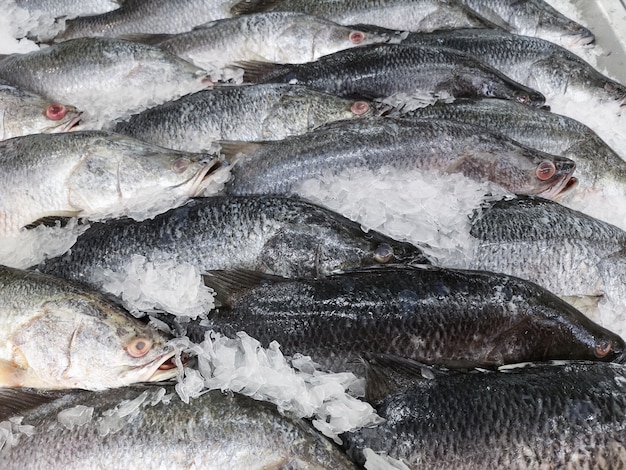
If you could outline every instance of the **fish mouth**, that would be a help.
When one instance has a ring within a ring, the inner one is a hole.
[[[190,197],[195,197],[201,195],[207,187],[211,177],[219,170],[223,169],[223,162],[216,158],[212,158],[204,163],[195,176],[190,179],[191,185],[187,195]]]
[[[69,132],[73,130],[77,127],[79,123],[82,118],[82,111],[74,111],[68,112],[68,116],[71,112],[72,117],[68,121],[61,124],[57,126],[45,128],[42,132],[45,133],[58,133]]]
[[[141,366],[140,368],[146,368],[148,373],[146,380],[146,382],[156,382],[166,380],[175,377],[177,374],[177,367],[174,361],[175,356],[177,351],[175,349],[171,349],[146,365]]]
[[[570,174],[563,178],[555,185],[537,194],[537,196],[542,197],[546,199],[557,200],[562,199],[566,195],[572,192],[574,188],[578,186],[578,179]]]
[[[572,41],[569,43],[573,46],[583,46],[591,44],[595,41],[595,36],[589,31],[580,32],[575,34],[573,34],[568,38]]]

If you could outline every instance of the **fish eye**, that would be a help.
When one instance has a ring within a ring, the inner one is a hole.
[[[349,36],[349,40],[354,44],[359,44],[364,41],[365,37],[364,33],[360,31],[352,31]]]
[[[393,258],[394,254],[393,249],[390,245],[386,243],[381,243],[376,249],[373,256],[375,261],[382,264],[388,263]]]
[[[356,115],[360,115],[364,114],[369,111],[370,107],[368,103],[364,101],[357,101],[352,104],[352,105],[350,109]]]
[[[136,358],[141,357],[146,355],[151,348],[153,343],[150,339],[141,337],[133,339],[126,348],[127,353],[131,356]]]
[[[54,120],[59,120],[63,118],[67,113],[67,108],[62,104],[53,104],[48,106],[45,112],[45,116],[49,119]]]
[[[528,104],[530,102],[530,98],[528,94],[522,94],[524,95],[520,95],[516,96],[515,100],[520,103],[524,104]]]
[[[600,339],[596,344],[594,352],[595,356],[599,358],[603,358],[607,356],[612,350],[612,342],[606,339]]]
[[[540,163],[537,168],[536,172],[537,178],[543,181],[547,180],[553,177],[556,172],[556,168],[553,162],[547,160]]]
[[[172,165],[172,170],[176,173],[182,173],[187,170],[190,164],[191,163],[189,159],[187,158],[182,157],[174,161]]]

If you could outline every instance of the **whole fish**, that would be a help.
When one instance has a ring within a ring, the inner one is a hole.
[[[205,154],[194,154],[161,148],[124,136],[103,131],[78,131],[72,133],[28,135],[0,142],[0,236],[11,234],[41,219],[61,217],[85,217],[95,219],[126,215],[145,218],[153,211],[162,211],[204,191],[211,173],[219,164],[217,159]]]
[[[178,470],[194,468],[213,469],[267,469],[272,468],[315,469],[355,469],[344,453],[310,426],[306,421],[284,415],[273,405],[236,394],[211,391],[187,403],[181,401],[172,387],[137,386],[96,393],[72,393],[27,413],[22,422],[24,426],[33,426],[31,435],[20,434],[18,442],[0,452],[0,461],[3,469],[44,468],[82,469],[87,468],[127,469],[138,466]],[[60,445],[64,452],[54,451]]]
[[[576,174],[579,182],[578,189],[622,188],[621,192],[626,191],[626,163],[593,130],[576,120],[541,109],[526,106],[506,100],[490,99],[480,100],[457,100],[452,103],[440,103],[399,114],[403,118],[418,118],[447,119],[483,127],[502,134],[526,146],[552,154],[570,158],[576,163]]]
[[[56,40],[61,41],[74,38],[103,36],[112,37],[144,33],[179,33],[189,31],[194,27],[214,20],[230,16],[222,5],[223,0],[124,0],[119,8],[99,15],[87,16],[68,21],[65,30],[57,36]]]
[[[346,97],[384,98],[399,95],[428,95],[432,97],[495,97],[517,101],[538,106],[544,104],[545,98],[539,93],[513,81],[499,72],[468,55],[451,49],[394,44],[381,44],[346,50],[322,57],[315,62],[303,64],[283,65],[249,63],[244,66],[244,81],[256,83],[263,82],[275,82],[306,85],[319,90]]]
[[[363,449],[369,448],[405,462],[409,468],[449,469],[556,468],[621,468],[626,464],[623,437],[626,427],[624,416],[626,412],[626,367],[621,364],[578,362],[536,365],[499,371],[475,371],[470,373],[430,370],[425,373],[430,379],[420,376],[426,369],[410,361],[394,360],[392,372],[385,370],[390,360],[377,357],[368,381],[368,391],[374,391],[377,413],[388,421],[374,428],[366,428],[340,435],[349,454],[358,464],[364,461]]]
[[[330,122],[372,115],[371,104],[365,101],[348,100],[297,85],[279,84],[262,84],[253,86],[228,86],[198,92],[147,110],[133,116],[128,121],[116,124],[115,131],[154,144],[185,151],[207,151],[218,140],[276,140],[292,135],[305,133]]]
[[[73,388],[100,390],[139,382],[164,380],[175,376],[176,372],[170,361],[175,352],[160,333],[146,326],[115,304],[100,295],[76,284],[39,273],[0,267],[0,385],[4,387],[28,387],[54,389]]]
[[[34,93],[18,88],[0,80],[0,140],[28,134],[63,132],[68,131],[78,123],[81,113],[72,106],[52,102]]]
[[[155,47],[117,39],[103,38],[87,38],[69,41],[26,54],[15,54],[4,57],[0,62],[0,79],[60,102],[71,102],[80,109],[100,119],[107,117],[111,119],[205,88],[208,82],[206,72],[181,59]]]
[[[359,24],[370,24],[393,29],[399,29],[407,31],[428,31],[468,27],[486,27],[493,26],[490,22],[477,15],[458,0],[369,0],[365,1],[353,0],[320,0],[313,2],[305,0],[244,0],[234,5],[231,9],[232,15],[244,15],[266,11],[287,11],[298,12],[320,17],[346,25]]]
[[[13,0],[18,7],[28,11],[30,15],[44,14],[48,17],[53,18],[58,18],[62,17],[73,18],[83,15],[94,15],[103,13],[114,10],[120,7],[121,0]]]
[[[188,329],[187,333],[193,341],[202,342],[208,329],[232,336],[243,330],[266,346],[272,341],[278,341],[286,355],[298,353],[311,356],[314,361],[335,372],[350,371],[363,374],[358,359],[366,353],[388,353],[430,364],[458,367],[496,367],[504,364],[555,359],[617,360],[623,358],[626,345],[621,338],[596,324],[565,302],[535,284],[502,274],[427,267],[378,267],[374,269],[354,271],[316,279],[288,279],[242,271],[212,271],[204,277],[206,284],[215,290],[220,307],[209,315],[207,326]]]
[[[168,259],[196,266],[202,273],[210,270],[242,268],[290,277],[311,277],[363,266],[393,263],[429,263],[419,248],[407,243],[398,242],[375,231],[364,233],[358,224],[328,210],[295,198],[277,197],[221,197],[217,196],[191,202],[186,205],[142,222],[116,221],[93,227],[83,234],[67,254],[45,262],[41,271],[99,286],[102,270],[122,272],[133,255],[142,255],[149,261]]]
[[[439,32],[427,34],[411,34],[402,42],[423,46],[451,48],[471,55],[525,86],[533,88],[546,95],[570,95],[581,93],[600,102],[618,100],[622,105],[626,103],[626,87],[598,72],[595,68],[573,53],[551,42],[542,39],[517,35],[495,30],[465,29],[463,30]]]
[[[385,166],[408,170],[417,169],[438,172],[459,172],[477,181],[492,181],[514,193],[539,194],[549,198],[556,197],[571,186],[575,165],[571,160],[528,149],[508,139],[476,127],[449,121],[430,120],[414,121],[379,118],[340,123],[300,136],[295,136],[281,141],[253,143],[222,143],[222,153],[235,162],[231,179],[224,188],[230,194],[279,194],[295,191],[300,183],[309,178],[320,177],[329,172],[339,172],[348,168],[364,168],[376,170]]]
[[[206,70],[212,70],[234,65],[238,62],[255,60],[277,63],[299,63],[316,61],[319,57],[356,46],[387,42],[389,38],[386,34],[368,33],[313,16],[290,12],[269,12],[219,20],[200,26],[189,32],[176,35],[155,43],[160,47]]]

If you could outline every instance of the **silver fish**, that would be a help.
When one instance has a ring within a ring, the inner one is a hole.
[[[44,14],[48,17],[53,18],[58,18],[62,17],[73,18],[84,15],[95,15],[118,9],[123,0],[13,0],[18,7],[28,11],[30,15]]]

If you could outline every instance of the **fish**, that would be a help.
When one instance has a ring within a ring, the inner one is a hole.
[[[0,455],[1,466],[6,469],[45,467],[74,469],[89,468],[125,469],[136,466],[159,468],[165,463],[169,469],[205,468],[238,469],[301,468],[322,470],[331,468],[341,470],[356,468],[339,448],[322,436],[306,421],[280,413],[276,406],[235,393],[224,393],[218,390],[208,392],[186,404],[177,396],[173,387],[152,385],[121,388],[100,392],[69,393],[54,401],[26,413],[20,426],[31,427],[32,433],[19,435],[19,442],[5,448]],[[64,452],[55,452],[56,445],[62,446]]]
[[[427,34],[410,34],[401,42],[425,46],[451,48],[469,54],[501,72],[517,82],[537,90],[547,96],[574,95],[579,93],[598,102],[617,102],[621,105],[626,105],[626,87],[604,75],[575,54],[556,44],[542,39],[518,35],[496,30],[463,29],[455,31],[438,32]]]
[[[626,367],[622,364],[578,361],[552,364],[540,364],[497,371],[478,370],[471,372],[430,369],[411,361],[372,356],[367,388],[378,414],[387,421],[375,427],[364,428],[341,435],[347,454],[359,464],[363,464],[365,447],[401,460],[410,468],[448,469],[555,468],[623,468],[625,449],[623,439],[626,408]]]
[[[320,17],[345,25],[349,25],[361,23],[375,25],[392,29],[399,29],[407,31],[428,31],[466,27],[490,27],[492,23],[477,15],[460,1],[454,0],[389,0],[385,1],[375,0],[364,1],[352,0],[325,0],[312,2],[305,0],[244,0],[235,4],[229,11],[235,16],[270,11],[287,11],[298,12]]]
[[[127,385],[138,382],[166,380],[176,375],[176,369],[170,360],[176,352],[161,333],[145,325],[105,297],[78,284],[39,273],[0,266],[0,321],[2,325],[0,336],[0,386],[5,387],[26,387],[50,389],[79,389],[100,390]]]
[[[0,81],[0,140],[5,140],[10,138],[29,134],[65,132],[70,130],[77,125],[81,117],[81,113],[72,105],[52,102],[37,94],[19,88],[5,82]]]
[[[372,104],[364,100],[348,100],[297,85],[279,84],[263,84],[250,86],[227,86],[201,91],[144,111],[133,116],[127,121],[118,123],[114,128],[116,132],[158,145],[179,150],[196,152],[210,150],[220,140],[275,140],[307,132],[331,122],[369,116],[375,113]]]
[[[315,61],[322,56],[353,47],[386,42],[390,39],[386,34],[368,33],[313,16],[291,12],[268,12],[218,20],[199,26],[188,32],[170,36],[155,43],[159,47],[188,61],[206,70],[219,70],[225,67],[233,67],[237,62],[254,60],[278,63],[299,63]]]
[[[326,369],[335,372],[349,371],[363,376],[362,365],[358,359],[367,353],[384,353],[412,359],[422,363],[464,368],[481,367],[493,368],[506,364],[534,361],[578,359],[611,361],[624,360],[626,344],[619,336],[594,323],[573,307],[535,284],[510,276],[488,272],[448,269],[429,266],[384,266],[356,270],[314,279],[289,279],[246,271],[209,271],[204,277],[205,283],[217,293],[216,303],[220,306],[201,322],[187,327],[187,334],[193,342],[203,342],[206,331],[213,330],[232,337],[242,330],[266,346],[277,340],[285,355],[299,353],[309,356]]]
[[[82,38],[53,45],[46,48],[25,54],[13,54],[0,59],[0,78],[14,85],[42,95],[54,101],[71,103],[95,120],[110,120],[207,87],[211,84],[206,72],[181,59],[155,47],[112,38]]]
[[[339,122],[300,136],[294,136],[281,141],[249,143],[222,142],[221,154],[232,163],[231,176],[224,189],[227,194],[282,194],[294,192],[303,181],[330,173],[337,173],[349,168],[364,168],[375,170],[388,166],[399,169],[462,173],[469,178],[479,181],[491,181],[514,193],[537,194],[547,198],[555,198],[568,190],[575,181],[571,176],[576,166],[571,160],[528,149],[503,137],[473,126],[441,120],[409,120],[381,118],[372,118],[346,122]]]
[[[85,16],[67,21],[65,29],[54,38],[58,42],[83,37],[118,37],[123,35],[147,33],[152,34],[164,33],[169,34],[186,32],[199,25],[218,19],[230,16],[220,0],[123,0],[120,7],[112,11],[97,15]]]
[[[95,219],[124,216],[146,217],[154,211],[158,212],[180,204],[190,197],[203,193],[220,164],[216,157],[206,154],[197,154],[166,149],[107,131],[77,131],[69,133],[27,135],[0,142],[0,236],[15,234],[23,228],[47,218],[77,217]]]
[[[102,271],[123,272],[125,266],[134,255],[142,255],[150,262],[166,259],[195,266],[202,273],[212,270],[241,268],[290,277],[316,277],[352,268],[381,264],[429,263],[420,248],[405,242],[396,241],[375,231],[364,232],[358,224],[329,210],[296,198],[280,197],[239,197],[215,196],[207,198],[192,200],[185,205],[141,222],[121,220],[93,226],[80,237],[67,254],[47,260],[37,267],[40,271],[100,287]]]
[[[306,85],[316,89],[344,97],[373,99],[407,95],[411,97],[427,95],[434,98],[493,97],[513,100],[535,106],[542,106],[546,99],[542,94],[513,81],[499,72],[468,55],[451,49],[400,44],[379,44],[341,51],[321,58],[312,63],[287,65],[278,65],[254,62],[242,64],[244,82],[257,83],[285,83]]]
[[[85,15],[94,15],[104,13],[119,8],[122,0],[13,0],[16,6],[20,8],[28,11],[29,15],[43,14],[47,17],[52,18],[73,18]]]
[[[528,147],[540,150],[544,152],[569,158],[576,163],[577,191],[589,191],[607,188],[623,188],[622,193],[626,188],[626,162],[591,129],[579,121],[542,109],[534,108],[506,100],[490,99],[473,100],[469,99],[461,99],[451,103],[440,103],[406,112],[399,111],[398,115],[404,119],[410,118],[423,119],[427,118],[451,120],[480,126],[502,134]]]

